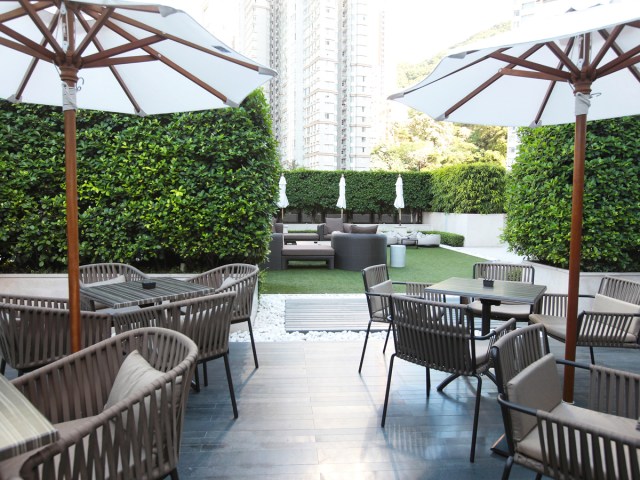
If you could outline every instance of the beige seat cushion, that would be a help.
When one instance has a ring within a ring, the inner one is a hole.
[[[527,304],[519,304],[503,303],[500,305],[492,305],[491,310],[492,316],[509,317],[509,318],[514,317],[517,319],[528,319],[531,312],[531,306]],[[480,316],[482,313],[482,304],[478,299],[469,304],[469,307],[476,316]]]
[[[371,309],[373,313],[373,318],[386,321],[387,310],[383,307],[389,303],[391,299],[386,299],[387,304],[382,298],[375,296],[370,296],[369,300],[371,303]],[[374,285],[369,288],[369,292],[372,293],[384,295],[391,295],[393,292],[393,285],[391,280],[387,280],[387,281]]]
[[[562,402],[551,411],[553,415],[567,421],[575,421],[588,426],[590,428],[604,432],[612,432],[632,438],[637,437],[638,433],[636,429],[637,421],[635,420],[595,411]],[[534,428],[527,434],[525,438],[516,445],[516,451],[528,457],[542,462],[542,454],[538,429]],[[577,454],[580,461],[580,450],[578,449]],[[579,443],[578,432],[576,438]]]
[[[564,317],[536,314],[531,314],[528,321],[532,324],[543,324],[548,335],[564,340],[566,337],[566,320]]]
[[[547,354],[527,367],[509,381],[506,386],[509,401],[531,408],[551,411],[562,402],[562,390],[560,378],[556,366],[555,359],[552,354]],[[536,418],[530,415],[510,410],[514,440],[518,442],[525,438],[536,425]]]
[[[599,294],[596,294],[592,306],[592,311],[606,313],[613,313],[636,314],[640,315],[640,306],[632,303],[622,301],[614,298]],[[640,316],[636,316],[632,322],[628,332],[634,335],[636,338],[640,332]]]

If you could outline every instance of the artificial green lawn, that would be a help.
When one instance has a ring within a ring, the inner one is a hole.
[[[362,272],[354,272],[336,269],[330,270],[321,262],[291,262],[287,270],[275,271],[267,270],[260,276],[260,292],[267,294],[300,294],[315,293],[319,294],[336,293],[362,293],[363,287]],[[443,248],[419,248],[407,247],[406,252],[406,266],[402,268],[389,268],[390,278],[395,281],[406,281],[437,282],[453,276],[471,278],[473,264],[483,259]]]

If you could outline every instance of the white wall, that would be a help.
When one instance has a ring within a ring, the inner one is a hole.
[[[465,236],[464,247],[492,247],[501,246],[500,236],[505,226],[505,214],[453,214],[437,212],[423,212],[423,225],[429,225],[430,230],[442,231],[459,234]]]

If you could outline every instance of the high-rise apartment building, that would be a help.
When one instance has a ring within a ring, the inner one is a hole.
[[[354,170],[369,170],[371,148],[380,140],[382,105],[382,75],[384,59],[383,36],[384,19],[380,0],[245,0],[241,19],[243,34],[242,52],[260,62],[267,64],[279,73],[266,87],[272,110],[274,132],[278,141],[281,160],[285,166],[327,170],[341,169]]]

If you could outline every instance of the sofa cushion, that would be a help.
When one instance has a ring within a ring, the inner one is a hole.
[[[328,235],[335,231],[343,232],[343,220],[340,218],[326,218],[324,226],[324,235]]]
[[[129,354],[121,365],[104,407],[105,410],[115,405],[120,401],[133,395],[138,391],[145,388],[152,383],[163,376],[163,372],[159,371],[152,367],[142,355],[136,349]]]
[[[351,233],[356,234],[364,233],[367,234],[373,234],[377,233],[378,225],[365,226],[359,225],[352,225],[351,229]]]
[[[508,382],[506,386],[509,401],[528,407],[547,411],[551,411],[562,402],[562,391],[560,379],[556,366],[555,359],[552,354],[547,354],[525,368]],[[514,440],[519,443],[536,425],[536,418],[530,415],[510,410]]]
[[[639,314],[640,314],[640,306],[638,305],[620,300],[600,294],[596,294],[592,306],[592,311],[596,312],[607,313]],[[640,332],[640,316],[636,316],[632,322],[628,332],[637,337]]]
[[[282,255],[286,257],[299,256],[303,256],[307,257],[314,256],[334,256],[334,249],[327,245],[311,244],[309,245],[286,245],[282,250]]]
[[[283,223],[275,222],[277,223],[273,224],[272,232],[275,233],[284,233],[284,225]]]

